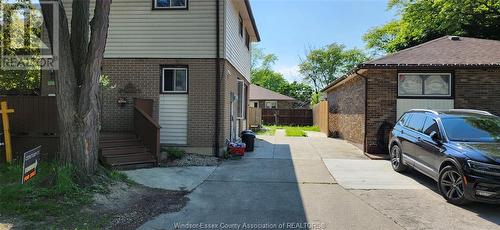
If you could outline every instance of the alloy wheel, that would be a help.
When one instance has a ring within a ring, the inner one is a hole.
[[[446,171],[442,177],[440,183],[443,194],[444,195],[449,199],[453,200],[457,200],[461,199],[464,195],[464,185],[462,176],[458,172],[454,170],[449,170],[451,171]]]
[[[394,169],[395,169],[399,168],[400,164],[400,148],[396,145],[395,144],[392,148],[391,153],[391,163]]]

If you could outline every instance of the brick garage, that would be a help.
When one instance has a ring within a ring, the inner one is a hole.
[[[448,109],[452,108],[461,109],[475,109],[484,110],[500,115],[500,45],[499,41],[459,37],[443,37],[424,44],[369,62],[360,65],[349,74],[336,80],[323,90],[327,95],[329,106],[329,131],[334,134],[353,143],[368,153],[378,154],[387,152],[387,143],[390,130],[400,115],[409,109]]]

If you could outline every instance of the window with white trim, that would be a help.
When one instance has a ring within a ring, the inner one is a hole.
[[[451,92],[451,73],[400,73],[398,76],[398,96],[419,97],[426,97],[430,96],[437,97],[450,97],[452,93]]]
[[[187,68],[163,68],[162,71],[162,90],[161,88],[162,93],[187,93],[188,85],[188,72]]]
[[[277,109],[277,101],[265,101],[265,108],[268,109]]]
[[[154,0],[154,9],[187,9],[187,1],[189,0]]]
[[[244,119],[245,117],[245,103],[246,99],[245,94],[245,85],[243,80],[238,80],[237,83],[237,95],[238,99],[237,106],[237,118],[240,119]]]

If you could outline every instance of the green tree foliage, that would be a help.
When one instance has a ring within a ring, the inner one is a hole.
[[[254,46],[252,49],[252,60],[251,81],[252,83],[273,91],[280,93],[304,102],[309,103],[311,96],[313,91],[310,85],[304,83],[296,82],[291,83],[286,80],[281,73],[274,71],[272,67],[278,59],[276,55],[272,54],[266,54],[259,48]]]
[[[305,80],[313,85],[317,93],[319,91],[337,78],[345,74],[354,68],[359,64],[369,60],[369,58],[362,50],[356,49],[347,49],[344,45],[334,43],[322,48],[310,50],[306,57],[299,66],[300,72],[305,78]]]
[[[0,34],[0,39],[3,43],[2,51],[4,55],[9,56],[23,55],[34,57],[30,59],[25,59],[18,63],[28,68],[19,68],[19,70],[12,70],[0,69],[0,93],[13,92],[24,94],[31,94],[34,90],[39,88],[40,80],[40,67],[37,60],[40,55],[40,41],[37,40],[41,33],[41,15],[34,14],[35,11],[20,15],[19,11],[14,10],[16,7],[29,8],[33,7],[29,1],[23,1],[19,0],[12,4],[7,4],[1,3],[3,7],[3,12],[10,12],[3,15],[3,23],[0,23],[0,31],[5,32]],[[23,31],[27,28],[26,25],[29,25],[29,32]],[[29,24],[24,23],[29,20]],[[5,37],[6,34],[10,36]]]
[[[389,53],[397,51],[420,44],[433,39],[447,35],[465,36],[490,39],[500,40],[500,0],[389,0],[388,9],[397,9],[399,19],[390,22],[382,26],[373,28],[363,36],[368,48],[373,48],[378,51],[383,51]]]

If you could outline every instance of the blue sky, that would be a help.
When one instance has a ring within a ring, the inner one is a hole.
[[[385,23],[396,17],[395,12],[387,12],[387,0],[262,0],[251,0],[253,10],[262,41],[258,44],[267,53],[273,53],[280,57],[274,69],[284,74],[289,81],[302,80],[297,71],[300,57],[304,57],[308,48],[319,48],[334,42],[341,43],[350,48],[366,48],[362,38],[363,34],[371,28]]]

